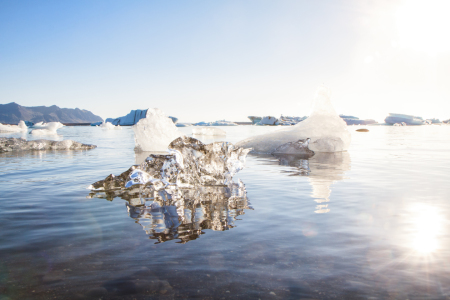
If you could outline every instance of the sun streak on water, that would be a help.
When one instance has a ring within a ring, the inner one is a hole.
[[[439,236],[442,234],[444,221],[437,208],[435,207],[424,204],[416,204],[411,208],[412,216],[413,234],[412,247],[418,254],[425,255],[429,255],[439,250]]]

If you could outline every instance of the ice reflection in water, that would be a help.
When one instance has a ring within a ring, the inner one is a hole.
[[[193,188],[169,189],[156,191],[150,188],[134,188],[124,193],[120,193],[120,197],[125,200],[129,216],[141,225],[150,239],[156,239],[158,243],[178,239],[181,244],[197,239],[205,229],[211,229],[215,231],[224,231],[236,227],[235,222],[239,216],[245,214],[245,209],[253,209],[247,197],[245,185],[240,181],[229,185],[199,186]],[[89,197],[105,198],[112,201],[117,194],[113,192],[98,193],[91,192]]]
[[[202,234],[204,229],[211,229],[215,231],[223,231],[235,227],[235,222],[238,216],[245,214],[244,209],[252,209],[246,195],[245,187],[242,182],[231,184],[227,186],[200,186],[194,189],[181,189],[177,195],[170,194],[165,191],[154,192],[150,195],[145,195],[145,201],[142,205],[140,199],[128,199],[127,208],[130,217],[136,220],[151,239],[157,239],[158,243],[170,240],[177,239],[182,243],[197,239]]]
[[[324,153],[317,153],[311,157],[288,155],[274,155],[278,160],[280,165],[288,165],[296,168],[291,175],[298,176],[308,176],[308,179],[313,189],[312,192],[312,196],[318,204],[317,203],[315,213],[326,213],[330,211],[328,204],[331,194],[331,186],[337,181],[342,181],[345,177],[345,172],[350,170],[351,159],[349,153],[345,151],[346,152]]]

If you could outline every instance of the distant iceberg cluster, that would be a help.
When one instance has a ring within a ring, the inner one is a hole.
[[[239,125],[235,123],[230,121],[222,120],[218,120],[220,121],[208,122],[199,122],[192,125],[196,126],[237,126]]]
[[[257,125],[268,125],[272,126],[281,125],[285,126],[294,125],[306,119],[307,118],[306,116],[302,117],[295,117],[285,116],[281,115],[279,119],[273,116],[267,116],[261,117],[251,116],[247,117],[252,121],[252,124]]]
[[[193,136],[194,135],[213,136],[226,136],[226,132],[223,130],[219,128],[213,127],[194,127],[192,131]]]

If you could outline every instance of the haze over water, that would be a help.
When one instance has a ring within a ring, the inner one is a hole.
[[[0,206],[1,241],[0,246],[0,294],[11,299],[150,299],[234,298],[247,299],[341,299],[374,297],[380,299],[445,299],[449,297],[450,273],[449,205],[450,125],[412,127],[370,126],[367,133],[356,132],[357,126],[349,126],[353,141],[348,152],[332,154],[320,153],[307,160],[298,158],[248,155],[246,167],[234,177],[244,182],[247,193],[245,208],[232,208],[220,205],[220,201],[205,202],[197,207],[185,207],[182,214],[202,217],[200,234],[195,235],[176,209],[169,207],[164,211],[153,209],[145,216],[135,216],[135,200],[90,198],[86,187],[110,174],[120,174],[141,158],[134,153],[133,132],[129,126],[115,132],[93,127],[65,127],[59,130],[60,138],[98,145],[96,149],[88,151],[59,151],[0,154],[0,180],[2,188]],[[223,139],[234,143],[246,137],[276,129],[272,127],[238,126],[222,128],[228,133]],[[150,228],[167,228],[166,242]],[[221,224],[229,230],[212,230],[212,224]],[[192,127],[180,129],[189,135]],[[170,229],[170,220],[180,223]],[[2,132],[1,136],[18,136]]]

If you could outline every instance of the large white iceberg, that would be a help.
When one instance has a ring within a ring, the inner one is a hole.
[[[137,151],[166,151],[170,143],[177,138],[183,135],[176,127],[171,118],[167,117],[159,108],[151,108],[147,110],[146,117],[141,119],[132,127],[135,134],[135,146]]]
[[[13,125],[1,124],[0,122],[0,131],[13,132],[26,132],[28,128],[23,120],[21,120],[18,125]]]
[[[309,149],[315,152],[333,152],[346,151],[350,145],[351,137],[344,120],[337,114],[330,101],[330,92],[328,88],[321,86],[316,93],[311,114],[307,119],[295,125],[262,135],[249,138],[235,144],[240,147],[253,148],[252,153],[273,153],[276,149],[285,144],[300,141],[298,140],[310,138]]]

